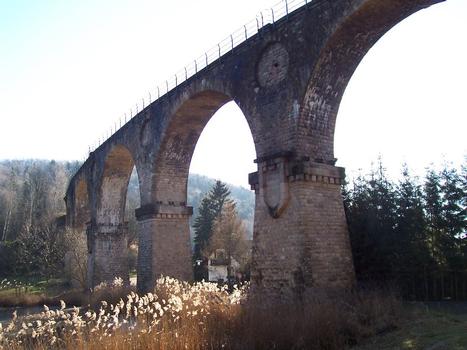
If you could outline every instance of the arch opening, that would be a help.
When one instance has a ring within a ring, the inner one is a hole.
[[[409,16],[416,12],[443,0],[423,0],[411,2],[383,0],[385,1],[367,1],[352,13],[347,16],[343,22],[338,25],[322,50],[319,59],[315,64],[304,96],[298,125],[299,145],[298,149],[313,160],[330,164],[334,164],[336,160],[334,153],[334,135],[337,115],[344,92],[350,80],[361,61],[377,41],[392,28]]]
[[[255,201],[255,193],[248,188],[248,174],[257,171],[257,166],[253,161],[256,157],[255,147],[252,135],[244,114],[235,102],[229,102],[223,106],[214,114],[205,127],[196,145],[190,166],[190,171],[188,189],[188,204],[193,206],[193,215],[190,224],[195,279],[216,282],[220,280],[224,282],[235,280],[240,281],[249,280],[250,273]],[[230,193],[228,197],[234,204],[224,204],[214,220],[209,239],[202,239],[203,230],[196,225],[203,222],[205,213],[202,202],[204,198],[215,199],[212,195],[214,188],[219,189],[218,180],[225,184]],[[226,244],[228,238],[232,238],[235,244],[231,245]]]
[[[231,100],[231,98],[223,93],[212,91],[204,91],[193,96],[183,103],[174,114],[166,131],[156,160],[155,179],[153,186],[153,191],[158,202],[164,204],[169,204],[186,205],[187,195],[187,185],[189,169],[193,153],[197,142],[206,124],[218,109]]]
[[[140,207],[141,203],[140,192],[140,186],[136,166],[134,166],[128,183],[124,213],[124,219],[127,224],[128,232],[128,263],[130,275],[130,282],[136,285],[137,279],[136,272],[137,268],[138,242],[138,233],[137,222],[135,214],[135,210]]]
[[[369,50],[353,73],[343,94],[337,118],[334,147],[335,153],[342,164],[347,166],[348,174],[356,176],[360,169],[368,169],[371,163],[381,156],[390,177],[399,178],[402,162],[406,162],[416,175],[424,176],[426,167],[433,162],[441,162],[446,154],[450,161],[461,164],[466,151],[466,147],[463,133],[465,128],[459,127],[460,115],[464,109],[462,94],[464,82],[467,78],[467,70],[464,63],[467,59],[467,47],[459,44],[467,32],[467,26],[461,14],[465,12],[459,2],[447,1],[443,3],[414,14],[398,24],[387,33]],[[433,22],[442,24],[433,28]]]

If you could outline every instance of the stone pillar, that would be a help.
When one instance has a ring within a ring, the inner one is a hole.
[[[128,248],[128,223],[116,225],[108,225],[101,224],[95,225],[89,224],[87,229],[88,249],[88,285],[91,289],[102,282],[112,282],[116,276],[123,279],[124,283],[129,283]]]
[[[189,220],[193,212],[192,207],[187,206],[183,203],[170,203],[168,204],[156,203],[143,206],[135,211],[138,222],[139,248],[138,253],[138,264],[137,268],[138,276],[138,291],[145,292],[153,290],[156,279],[162,275],[167,276],[174,277],[181,280],[191,281],[193,277],[192,259]]]
[[[280,299],[299,300],[308,294],[320,291],[350,289],[354,284],[355,279],[348,232],[341,193],[341,184],[344,178],[344,169],[331,165],[311,162],[307,160],[291,160],[291,154],[283,153],[266,158],[258,159],[258,172],[250,175],[250,183],[256,194],[252,276],[252,292]]]

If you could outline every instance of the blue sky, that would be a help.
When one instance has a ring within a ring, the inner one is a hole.
[[[137,0],[65,1],[0,1],[0,159],[9,158],[82,159],[90,145],[107,132],[114,123],[161,82],[255,16],[259,10],[271,7],[277,1],[259,0],[254,2],[246,0],[152,1]],[[463,0],[450,0],[426,10],[421,11],[398,25],[381,39],[360,64],[345,93],[338,116],[335,151],[338,162],[353,174],[360,168],[367,169],[380,153],[388,168],[398,173],[402,161],[406,161],[419,173],[432,161],[439,162],[442,156],[459,164],[467,152],[466,132],[467,128],[466,88],[467,76],[467,2]],[[218,112],[203,133],[193,159],[192,171],[209,175],[233,183],[246,185],[247,173],[254,170],[254,150],[246,123],[235,105],[227,105]]]

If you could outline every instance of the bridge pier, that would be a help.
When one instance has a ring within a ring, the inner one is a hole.
[[[128,223],[118,225],[106,224],[101,224],[95,225],[89,224],[87,229],[88,249],[88,287],[93,288],[101,282],[112,282],[116,276],[123,279],[124,283],[129,283],[128,248]]]
[[[276,158],[259,160],[258,173],[250,174],[250,183],[256,194],[252,279],[252,289],[254,294],[285,300],[299,300],[310,294],[325,290],[347,290],[353,286],[355,281],[350,245],[341,192],[341,184],[344,178],[344,169],[330,165],[303,161],[294,161],[284,156]]]
[[[143,206],[135,211],[138,222],[139,248],[138,255],[138,275],[137,286],[139,292],[144,292],[153,291],[156,279],[162,275],[176,278],[181,280],[190,281],[193,279],[193,270],[192,265],[189,220],[193,212],[192,207],[184,205],[171,203],[166,205],[158,203]]]

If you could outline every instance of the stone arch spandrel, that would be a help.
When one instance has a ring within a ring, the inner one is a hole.
[[[418,11],[444,0],[416,0],[412,1],[398,0],[368,0],[359,2],[348,15],[343,16],[341,21],[337,22],[320,52],[319,56],[314,65],[301,105],[299,118],[297,126],[297,150],[304,156],[311,157],[311,160],[330,164],[334,164],[334,134],[337,115],[340,103],[346,87],[358,65],[369,50],[383,35],[405,18]]]

